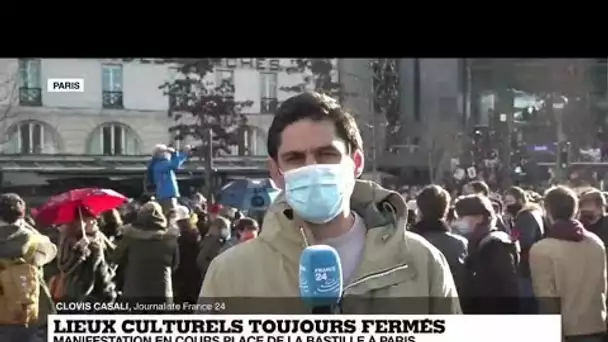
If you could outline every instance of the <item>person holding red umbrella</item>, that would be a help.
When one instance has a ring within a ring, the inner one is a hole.
[[[110,302],[115,300],[117,296],[114,280],[115,273],[109,262],[109,254],[115,247],[110,241],[99,229],[97,222],[97,215],[86,207],[82,206],[75,209],[79,218],[62,226],[58,257],[58,264],[63,277],[63,299],[78,301],[95,301]]]

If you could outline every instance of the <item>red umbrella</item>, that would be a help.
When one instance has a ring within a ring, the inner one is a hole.
[[[79,208],[95,216],[99,215],[105,211],[117,208],[128,201],[126,197],[115,191],[110,189],[90,188],[81,188],[72,190],[52,197],[46,204],[32,211],[35,216],[36,221],[48,225],[58,225],[70,223],[79,220]]]

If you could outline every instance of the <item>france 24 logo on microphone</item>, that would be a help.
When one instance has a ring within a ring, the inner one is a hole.
[[[84,92],[84,79],[80,78],[55,78],[47,80],[47,92]]]

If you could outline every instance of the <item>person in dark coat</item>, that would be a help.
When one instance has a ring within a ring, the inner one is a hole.
[[[502,210],[503,204],[500,200],[491,196],[490,189],[488,185],[484,181],[476,180],[472,181],[465,186],[465,194],[477,194],[485,196],[489,198],[492,203],[495,210],[496,216],[496,225],[498,229],[507,233],[508,234],[512,234],[509,225],[505,221],[502,214]],[[498,208],[501,210],[496,210]]]
[[[506,192],[504,202],[506,206],[506,213],[511,217],[512,227],[512,239],[519,242],[521,250],[521,259],[518,271],[520,294],[525,297],[531,298],[535,295],[533,291],[529,263],[529,251],[533,244],[542,239],[545,233],[544,225],[545,221],[542,208],[536,204],[531,202],[525,190],[519,187],[511,187]]]
[[[468,195],[459,198],[455,205],[455,209],[461,229],[465,230],[468,238],[468,255],[465,262],[467,270],[463,286],[463,290],[460,295],[462,308],[465,314],[511,314],[519,312],[517,272],[518,255],[517,246],[507,234],[497,229],[495,225],[496,217],[489,198],[482,195]]]
[[[189,210],[184,206],[178,206],[176,209],[176,224],[180,232],[178,240],[180,264],[173,274],[173,283],[176,303],[196,303],[198,300],[198,294],[203,281],[201,272],[197,266],[196,261],[198,253],[198,245],[201,239],[198,229],[193,223]]]
[[[203,279],[212,260],[223,251],[229,248],[234,244],[231,238],[231,224],[229,220],[221,216],[217,216],[210,223],[207,235],[202,240],[199,247],[199,253],[196,260],[198,266],[202,273]]]
[[[118,244],[114,253],[114,261],[119,265],[125,268],[125,276],[123,288],[123,297],[126,301],[156,304],[173,302],[172,272],[179,266],[178,238],[179,232],[176,227],[169,226],[161,206],[156,202],[148,202],[139,210],[135,223],[123,227],[123,237]]]
[[[608,246],[608,219],[606,213],[606,200],[603,193],[596,189],[584,191],[580,196],[579,202],[580,210],[579,215],[580,221],[585,227],[586,229],[595,234],[601,239],[605,246]]]
[[[453,276],[459,293],[462,291],[462,286],[464,282],[466,271],[464,262],[467,254],[467,240],[463,237],[452,233],[450,227],[446,221],[446,216],[451,202],[451,198],[448,192],[439,186],[435,185],[428,185],[419,194],[416,200],[418,210],[421,216],[421,220],[414,224],[411,230],[412,231],[422,236],[441,251],[446,258]]]

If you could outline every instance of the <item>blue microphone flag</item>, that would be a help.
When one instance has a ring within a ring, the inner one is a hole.
[[[305,248],[301,255],[299,267],[299,281],[301,297],[308,303],[313,306],[324,306],[336,304],[339,302],[342,295],[343,287],[342,269],[339,255],[333,247],[326,245],[316,245]]]

